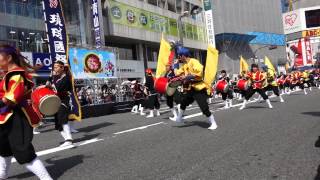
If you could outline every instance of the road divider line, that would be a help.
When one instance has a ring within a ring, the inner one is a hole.
[[[122,131],[114,133],[112,134],[117,135],[122,134],[138,130],[142,130],[148,128],[149,127],[156,126],[162,124],[166,124],[164,122],[161,122],[157,123],[148,125],[135,128]]]
[[[62,147],[57,147],[50,149],[45,150],[37,152],[37,156],[42,156],[58,152],[74,148],[89,144],[105,140],[103,139],[95,138],[93,139],[87,140],[75,143],[73,145]],[[17,161],[16,160],[14,157],[11,162],[13,163]]]

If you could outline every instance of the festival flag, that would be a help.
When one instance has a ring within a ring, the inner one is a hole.
[[[209,44],[207,51],[206,64],[205,66],[204,79],[205,84],[207,85],[208,93],[208,95],[210,90],[211,92],[211,86],[215,78],[217,72],[218,66],[218,58],[219,54],[218,50],[213,47],[213,46]]]
[[[265,60],[264,63],[268,68],[268,73],[271,74],[275,74],[276,72],[276,71],[273,65],[270,60],[267,56],[265,56]]]
[[[52,67],[55,61],[61,61],[65,63],[65,64],[69,66],[68,51],[68,38],[66,30],[65,23],[62,6],[60,0],[44,0],[43,3],[44,16],[47,33],[49,44],[50,58],[52,62]],[[70,102],[71,112],[69,115],[69,119],[81,121],[81,107],[78,100],[77,96],[75,92],[74,83],[74,79],[71,72],[70,73],[70,68],[67,68],[69,71],[70,78],[72,82],[72,91],[70,97]],[[52,69],[53,71],[53,66]]]
[[[173,64],[172,63],[174,56],[174,50],[172,50],[172,48],[169,42],[168,42],[164,39],[163,35],[162,35],[159,52],[157,65],[156,74],[156,78],[158,78],[162,76],[166,73],[166,65],[171,64]]]
[[[243,71],[248,72],[249,70],[249,66],[246,60],[241,56],[240,57],[240,69],[239,73],[241,74]]]

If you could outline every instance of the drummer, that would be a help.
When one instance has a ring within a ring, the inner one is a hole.
[[[174,98],[176,97],[174,97],[176,93],[175,92],[172,96],[166,95],[166,101],[169,108],[170,108],[173,115],[173,117],[169,117],[169,119],[174,121],[176,119],[177,115],[176,108],[175,110],[174,103]],[[171,81],[169,80],[175,77],[174,70],[170,64],[169,64],[167,65],[166,66],[166,75],[165,73],[164,77],[168,78],[169,81]]]
[[[242,100],[240,99],[245,98],[246,92],[246,90],[237,88],[240,90],[238,90],[240,95],[239,96],[239,100]],[[238,76],[238,81],[241,80],[247,80],[246,77],[246,71],[241,72]]]
[[[175,72],[176,75],[181,77],[184,82],[184,86],[190,88],[185,88],[186,91],[181,103],[180,110],[176,119],[176,122],[181,123],[183,122],[182,116],[187,106],[196,100],[203,114],[207,116],[211,126],[207,129],[214,130],[218,127],[215,121],[213,114],[210,112],[207,100],[208,96],[207,92],[207,85],[203,81],[203,66],[197,59],[191,58],[190,52],[187,48],[179,47],[177,51],[177,56],[178,54],[179,61],[174,64]],[[179,62],[184,63],[183,66],[179,68]]]
[[[140,110],[140,115],[145,115],[144,111],[143,113],[145,101],[145,95],[143,91],[143,87],[140,83],[138,79],[133,81],[132,80],[132,85],[131,87],[133,91],[133,95],[134,105],[132,109],[132,113],[137,114]]]
[[[264,66],[263,69],[265,73],[266,78],[264,87],[263,87],[266,92],[269,91],[273,91],[274,94],[279,97],[280,101],[280,102],[284,102],[284,98],[283,100],[282,96],[279,91],[279,87],[275,77],[276,77],[276,76],[275,72],[272,72],[268,71],[268,67],[266,66]]]
[[[251,67],[251,72],[250,72],[246,75],[247,79],[251,81],[252,86],[250,87],[246,93],[245,99],[241,107],[240,106],[240,110],[242,110],[245,108],[248,101],[256,92],[260,94],[263,99],[265,100],[268,105],[269,108],[273,108],[269,99],[264,89],[263,88],[263,84],[266,78],[264,74],[259,70],[259,66],[256,64],[252,64]]]
[[[154,78],[151,69],[147,69],[146,72],[146,81],[145,86],[148,96],[147,103],[150,110],[150,112],[148,116],[146,117],[149,118],[154,117],[154,111],[156,111],[156,116],[160,116],[160,110],[159,112],[160,106],[159,100],[158,98],[158,94],[155,90],[154,85]]]
[[[59,146],[65,147],[63,146],[69,146],[73,144],[72,142],[73,140],[71,133],[71,130],[68,117],[70,112],[70,108],[69,104],[70,98],[69,96],[72,90],[72,85],[69,74],[67,75],[64,62],[60,61],[56,61],[54,64],[53,71],[53,75],[47,83],[47,87],[51,88],[56,89],[58,95],[61,100],[61,105],[58,111],[55,115],[55,129],[59,131],[64,139],[64,143]]]
[[[0,83],[0,95],[1,93],[0,107],[1,111],[0,116],[0,179],[7,179],[12,157],[16,159],[19,164],[23,164],[28,170],[32,172],[41,180],[53,180],[42,163],[37,157],[32,141],[33,137],[33,126],[36,126],[40,121],[40,117],[35,112],[30,103],[30,94],[33,84],[30,74],[31,66],[26,63],[25,59],[17,49],[9,45],[0,45],[0,69],[6,73],[3,80]]]
[[[233,91],[232,92],[231,88],[228,88],[227,92],[220,91],[216,93],[221,93],[223,101],[225,102],[225,108],[227,109],[232,107]],[[219,81],[224,81],[228,84],[230,83],[230,79],[227,75],[226,71],[225,70],[221,70],[219,78]]]

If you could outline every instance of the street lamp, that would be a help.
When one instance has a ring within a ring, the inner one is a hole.
[[[183,30],[183,26],[182,19],[183,17],[187,17],[198,14],[202,12],[202,8],[198,6],[194,6],[191,10],[192,11],[184,11],[181,15],[180,14],[178,18],[178,22],[179,38],[180,44],[183,45],[183,37],[184,35]]]

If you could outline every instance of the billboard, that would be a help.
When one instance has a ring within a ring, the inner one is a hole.
[[[101,78],[116,78],[116,57],[114,53],[112,52],[105,51],[99,50],[92,50],[76,48],[70,48],[69,51],[69,57],[71,70],[73,75],[75,79],[86,79],[90,78],[94,79]]]
[[[112,23],[119,24],[131,27],[157,32],[162,32],[169,35],[178,37],[178,32],[177,19],[171,18],[138,8],[122,3],[112,0],[108,2],[110,2],[110,15]],[[205,31],[205,27],[193,25],[185,22],[183,26],[186,32],[184,34],[187,39],[195,40],[205,42],[206,40],[205,36],[206,32]]]
[[[289,34],[301,31],[304,29],[305,29],[305,23],[303,23],[303,18],[301,17],[302,11],[300,8],[299,10],[291,11],[283,14],[283,18],[284,34]]]

